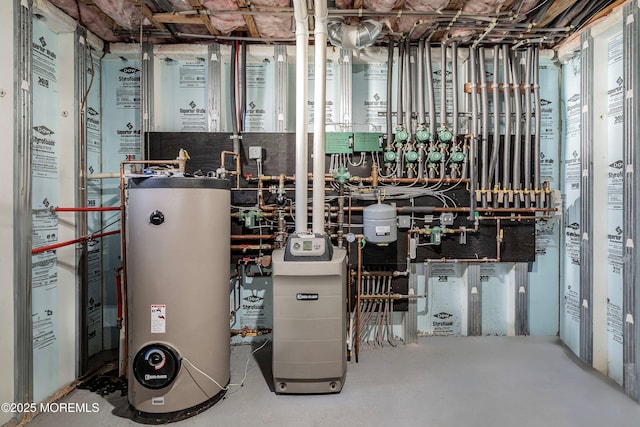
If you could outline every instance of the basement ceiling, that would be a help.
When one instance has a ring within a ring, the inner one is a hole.
[[[552,47],[585,25],[606,14],[625,0],[328,0],[329,18],[342,17],[347,23],[355,24],[364,19],[373,19],[382,22],[384,26],[379,42],[409,38],[414,40],[425,39],[433,42],[484,43],[512,43],[516,45],[536,44],[546,47]],[[295,41],[295,25],[291,0],[48,0],[106,42],[138,42],[142,39],[154,43],[186,43],[214,41],[223,42],[241,37],[251,42],[284,44]],[[307,0],[310,13],[309,23],[311,38],[313,33],[313,0]]]

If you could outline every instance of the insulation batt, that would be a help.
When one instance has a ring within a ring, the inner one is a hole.
[[[130,30],[138,27],[143,16],[141,12],[141,8],[135,6],[130,2],[115,2],[111,0],[93,0],[93,3],[100,8],[100,9],[117,23],[124,28]],[[147,20],[146,24],[150,24]]]
[[[473,0],[466,3],[463,8],[463,12],[469,14],[476,14],[487,15],[494,14],[498,13],[505,2],[505,0]]]
[[[111,26],[100,14],[96,13],[94,9],[82,3],[77,3],[76,0],[49,0],[52,4],[60,9],[73,18],[79,21],[78,12],[78,6],[80,10],[82,25],[90,29],[93,33],[104,41],[113,42],[123,41],[124,38],[114,36]]]
[[[382,12],[388,12],[392,10],[396,2],[395,0],[363,0],[363,8],[373,11]]]
[[[348,9],[352,7],[352,0],[336,0],[335,3],[337,8],[342,9]]]
[[[405,3],[406,9],[416,11],[435,12],[446,8],[449,3],[449,0],[406,0]]]
[[[293,37],[292,20],[291,16],[286,15],[276,16],[278,15],[268,16],[256,15],[258,16],[254,16],[254,20],[261,36],[267,38],[278,38]],[[264,10],[260,7],[289,7],[289,0],[253,0],[251,4],[255,7],[256,10]]]
[[[239,27],[245,26],[244,18],[240,15],[226,15],[221,13],[219,14],[212,14],[210,18],[212,25],[222,33],[228,34]],[[200,0],[203,6],[214,11],[232,11],[239,10],[236,0]]]

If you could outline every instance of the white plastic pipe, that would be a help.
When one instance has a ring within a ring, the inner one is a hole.
[[[324,233],[324,206],[325,192],[324,188],[325,158],[325,146],[326,98],[326,56],[327,34],[327,0],[315,0],[315,47],[314,64],[315,68],[314,79],[314,126],[313,149],[313,176],[312,217],[312,232],[320,234]]]
[[[307,4],[305,0],[294,0],[293,2],[296,25],[296,167],[295,198],[296,202],[295,217],[295,229],[296,233],[308,232],[307,222],[308,178],[308,139],[307,110],[308,88],[307,73],[308,61],[307,57],[308,51],[308,41],[309,37]]]

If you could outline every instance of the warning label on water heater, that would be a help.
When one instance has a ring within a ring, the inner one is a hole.
[[[151,333],[166,333],[166,307],[165,303],[160,305],[151,305]]]

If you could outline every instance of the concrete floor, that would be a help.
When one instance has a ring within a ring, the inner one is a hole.
[[[232,389],[222,401],[195,417],[171,424],[175,426],[356,426],[492,426],[554,426],[640,426],[640,405],[628,398],[619,387],[600,374],[580,364],[570,352],[555,337],[430,337],[420,339],[419,344],[380,348],[366,347],[361,351],[359,363],[349,363],[345,387],[339,395],[274,395],[266,379],[270,374],[270,346],[264,347],[251,362],[244,387]],[[113,395],[103,398],[86,390],[74,390],[63,401],[93,404],[99,403],[99,412],[66,414],[42,413],[34,418],[30,426],[99,427],[137,425],[127,417],[130,413],[125,398]],[[232,382],[241,381],[250,346],[239,346],[232,349]]]

